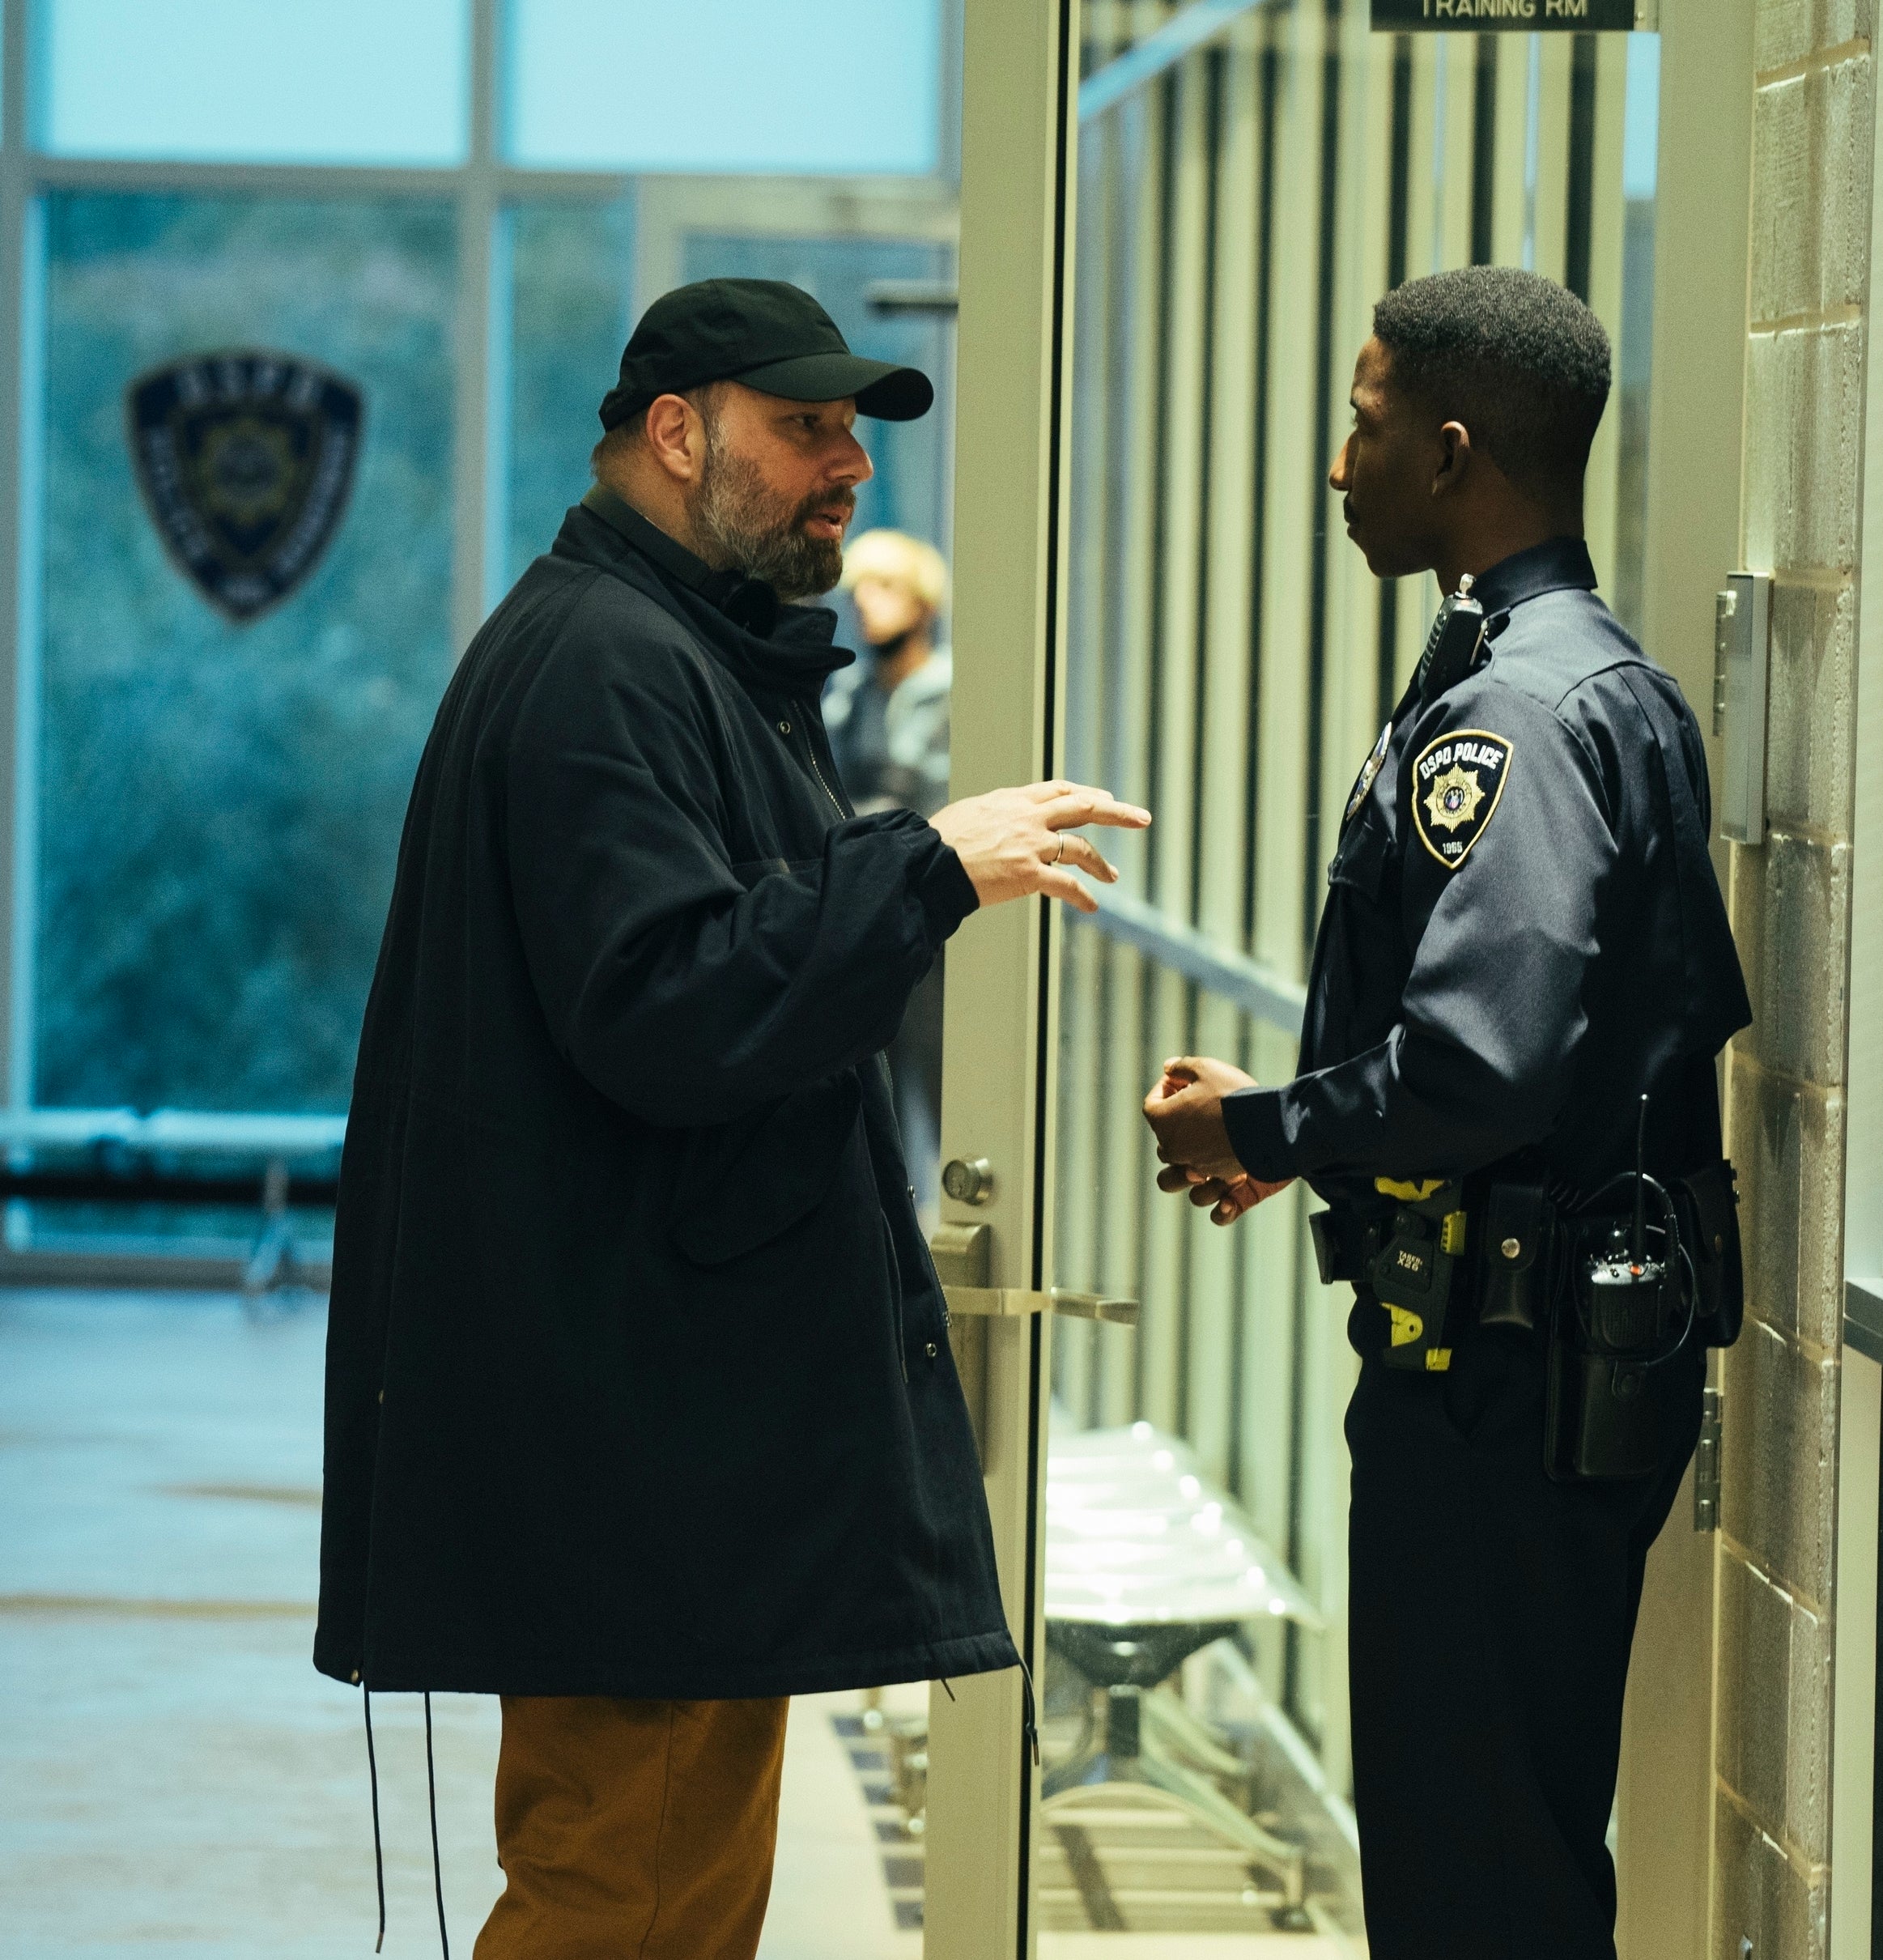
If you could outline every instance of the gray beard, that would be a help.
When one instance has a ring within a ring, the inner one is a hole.
[[[747,576],[770,584],[780,599],[790,603],[828,592],[837,584],[842,571],[843,548],[840,540],[810,538],[800,528],[811,510],[831,501],[827,495],[810,506],[786,509],[766,487],[754,465],[724,448],[716,419],[707,418],[705,464],[689,516],[696,538],[712,555]]]

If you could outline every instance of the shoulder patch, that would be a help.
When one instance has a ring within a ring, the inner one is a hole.
[[[1508,775],[1513,746],[1507,739],[1487,730],[1451,730],[1422,750],[1413,764],[1412,805],[1414,827],[1424,848],[1448,871],[1456,871],[1463,863],[1496,812]]]

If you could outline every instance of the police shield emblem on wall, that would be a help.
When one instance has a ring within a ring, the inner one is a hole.
[[[191,356],[147,372],[130,383],[126,397],[130,440],[141,490],[167,551],[211,602],[237,623],[249,621],[290,593],[312,571],[338,528],[351,491],[363,424],[363,397],[359,388],[312,362],[262,350],[233,350]]]

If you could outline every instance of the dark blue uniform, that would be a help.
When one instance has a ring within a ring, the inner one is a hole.
[[[1341,1218],[1381,1205],[1375,1180],[1465,1177],[1469,1192],[1515,1167],[1572,1205],[1631,1165],[1640,1096],[1651,1095],[1648,1167],[1667,1178],[1716,1165],[1721,1154],[1715,1057],[1750,1012],[1707,843],[1710,803],[1700,733],[1674,681],[1647,660],[1599,599],[1584,545],[1562,538],[1495,566],[1474,590],[1486,614],[1488,658],[1434,700],[1410,691],[1355,786],[1330,874],[1295,1081],[1231,1097],[1225,1111],[1237,1157],[1259,1179],[1305,1176]],[[1614,1875],[1604,1840],[1613,1796],[1627,1660],[1647,1549],[1665,1520],[1698,1434],[1704,1354],[1698,1337],[1646,1379],[1660,1410],[1660,1462],[1652,1474],[1610,1482],[1554,1482],[1543,1468],[1546,1332],[1473,1324],[1473,1264],[1460,1261],[1448,1371],[1420,1374],[1384,1365],[1390,1319],[1361,1286],[1350,1329],[1365,1363],[1346,1422],[1352,1458],[1350,1642],[1355,1788],[1373,1960],[1590,1960],[1613,1955]]]

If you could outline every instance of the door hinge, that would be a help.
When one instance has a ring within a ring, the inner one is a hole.
[[[1695,1456],[1694,1503],[1694,1528],[1697,1532],[1709,1533],[1719,1529],[1721,1496],[1721,1469],[1723,1440],[1723,1397],[1721,1390],[1709,1387],[1703,1391],[1702,1422]]]

